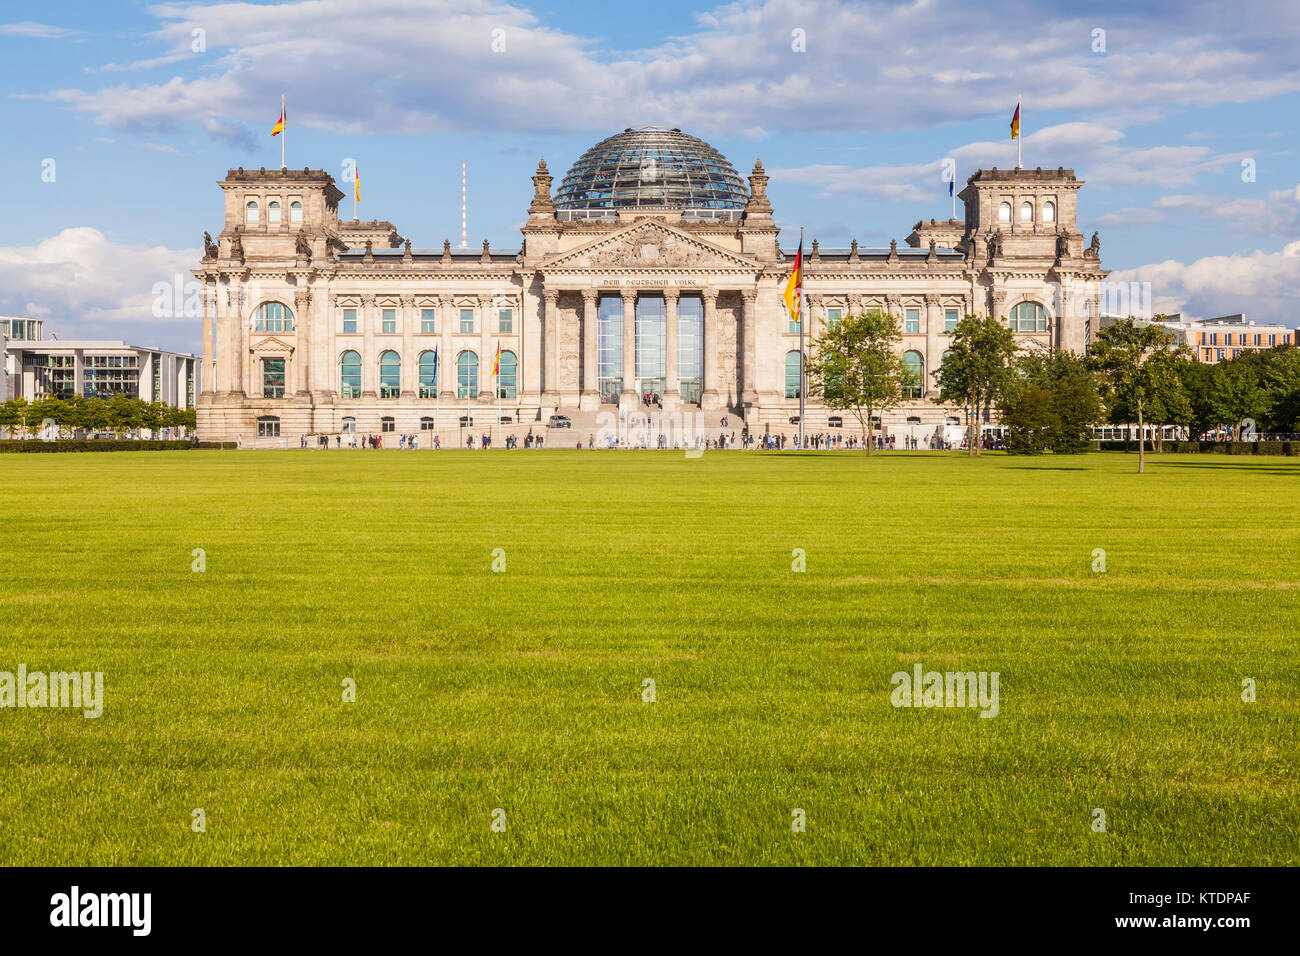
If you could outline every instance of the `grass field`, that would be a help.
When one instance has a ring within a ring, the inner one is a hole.
[[[0,547],[0,669],[103,671],[105,704],[98,720],[68,709],[0,709],[0,864],[1300,864],[1300,566],[1300,461],[1153,455],[1142,477],[1131,454],[1029,459],[897,452],[884,455],[625,452],[243,452],[0,456],[5,512]],[[1000,672],[1000,712],[891,707],[891,675],[918,663],[927,669]],[[1257,681],[1257,703],[1241,701],[1244,677]],[[792,832],[793,809],[806,811],[807,832]],[[191,831],[193,809],[203,808],[207,832]],[[205,549],[206,571],[192,572],[193,549]],[[1106,550],[1106,573],[1092,571],[1095,548]],[[795,548],[806,551],[806,572],[791,571]],[[491,830],[494,809],[505,810],[506,832]],[[1094,808],[1105,810],[1106,832],[1093,832]],[[356,703],[341,700],[347,678],[356,681]],[[493,549],[504,549],[505,572],[493,573]],[[642,701],[643,680],[655,681],[655,702]]]

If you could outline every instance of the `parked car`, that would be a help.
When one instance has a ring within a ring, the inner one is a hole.
[[[571,428],[572,424],[571,419],[565,415],[552,415],[549,420],[548,427],[557,428]]]

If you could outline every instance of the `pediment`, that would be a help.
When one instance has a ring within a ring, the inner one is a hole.
[[[275,336],[268,336],[257,341],[250,346],[250,354],[284,354],[288,355],[294,353],[294,346]]]
[[[583,270],[640,269],[660,270],[681,268],[753,271],[762,267],[757,262],[685,232],[670,227],[658,220],[647,219],[634,222],[622,229],[565,253],[542,267],[544,272]]]

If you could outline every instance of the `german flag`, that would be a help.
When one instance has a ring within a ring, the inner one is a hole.
[[[355,202],[360,202],[360,190],[359,167],[354,167]]]
[[[1011,130],[1011,138],[1014,140],[1018,138],[1020,134],[1020,119],[1021,109],[1019,101],[1012,117],[1010,126]]]
[[[273,137],[280,134],[284,131],[286,122],[285,108],[282,103],[282,110],[279,118],[277,122],[274,126],[270,134]]]
[[[491,375],[496,378],[499,374],[499,370],[500,360],[502,352],[502,348],[500,344],[498,344],[495,355],[493,367]]]
[[[792,322],[800,322],[801,296],[802,236],[801,238],[792,273],[785,288],[784,297]]]

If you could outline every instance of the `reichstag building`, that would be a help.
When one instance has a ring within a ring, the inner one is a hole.
[[[632,410],[656,395],[667,412],[689,412],[715,423],[723,414],[754,429],[790,432],[799,408],[799,334],[781,299],[798,244],[776,227],[761,160],[745,179],[710,145],[675,128],[629,128],[594,145],[572,165],[557,189],[544,160],[532,175],[533,194],[518,248],[415,248],[391,221],[339,219],[341,191],[324,170],[232,169],[219,184],[225,196],[224,223],[194,274],[203,285],[203,367],[197,424],[204,439],[291,438],[305,434],[443,431],[448,441],[468,409],[477,426],[504,417],[534,427],[558,412],[585,430],[601,411]],[[918,221],[902,246],[822,248],[814,238],[805,249],[803,280],[808,339],[851,310],[878,308],[898,317],[904,359],[918,375],[903,404],[883,417],[884,431],[939,427],[959,412],[931,402],[950,331],[965,312],[1003,317],[1027,345],[1082,352],[1096,324],[1102,271],[1097,236],[1088,242],[1076,226],[1077,179],[1071,169],[992,169],[974,172],[959,193],[965,218]],[[840,423],[809,394],[806,427],[817,431]]]

